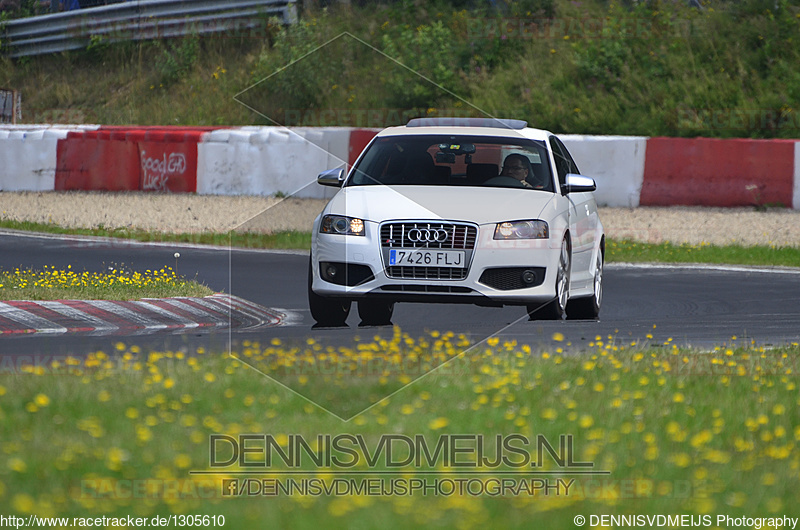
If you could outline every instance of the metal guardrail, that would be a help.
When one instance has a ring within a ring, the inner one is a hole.
[[[266,37],[268,17],[277,17],[282,24],[291,24],[297,21],[296,0],[129,0],[124,2],[103,6],[6,21],[2,36],[3,52],[11,57],[22,57],[85,48],[94,41],[113,42],[175,37],[188,35],[227,32],[234,36]]]

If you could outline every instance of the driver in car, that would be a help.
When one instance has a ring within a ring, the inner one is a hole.
[[[534,187],[526,180],[529,174],[529,161],[524,155],[518,154],[510,154],[505,158],[500,175],[514,178],[520,181],[523,187],[530,188]]]

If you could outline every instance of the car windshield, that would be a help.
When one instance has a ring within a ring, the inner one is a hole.
[[[378,137],[370,146],[355,168],[345,186],[382,185],[475,186],[517,188],[552,192],[554,188],[547,151],[544,143],[523,138],[499,138],[482,136],[435,135]]]

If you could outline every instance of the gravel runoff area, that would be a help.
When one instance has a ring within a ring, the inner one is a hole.
[[[116,193],[94,192],[0,192],[1,219],[54,224],[72,228],[125,228],[174,233],[211,231],[222,232],[230,230],[275,232],[289,230],[307,231],[327,201],[321,200],[243,196],[204,196],[188,194]],[[800,246],[800,211],[781,209],[758,211],[752,208],[643,207],[638,209],[618,208],[600,208],[600,214],[608,236],[617,239],[626,238],[644,242],[656,242],[758,245]]]

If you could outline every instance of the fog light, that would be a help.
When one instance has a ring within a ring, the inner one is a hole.
[[[536,273],[535,272],[530,270],[527,270],[522,273],[522,280],[525,284],[530,285],[535,283],[537,279]]]
[[[326,269],[326,274],[329,278],[333,278],[337,276],[338,271],[335,265],[328,265]]]

